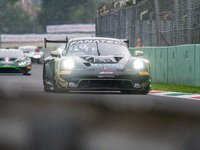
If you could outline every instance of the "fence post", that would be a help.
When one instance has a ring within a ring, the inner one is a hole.
[[[190,36],[192,36],[191,32],[192,24],[192,10],[193,12],[192,5],[192,0],[187,0],[187,27],[186,38],[187,36],[186,41],[187,39],[186,44],[192,44],[192,37]]]
[[[175,42],[174,43],[175,45],[179,45],[180,44],[179,39],[179,29],[178,31],[179,27],[179,6],[178,8],[179,5],[178,0],[174,0],[174,11],[175,15],[174,16],[174,36]]]
[[[160,46],[161,46],[161,36],[160,31],[161,33],[160,20],[160,13],[159,4],[158,0],[154,0],[155,7],[156,19],[156,25],[157,39],[157,45]]]

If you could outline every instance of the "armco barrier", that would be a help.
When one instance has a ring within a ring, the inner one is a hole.
[[[200,86],[200,45],[179,45],[181,46],[161,47],[151,47],[133,48],[129,48],[133,56],[134,52],[139,50],[144,52],[144,58],[148,59],[150,62],[151,66],[151,70],[152,82],[159,83],[175,84],[180,85]]]

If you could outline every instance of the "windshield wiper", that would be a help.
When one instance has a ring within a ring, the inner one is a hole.
[[[99,52],[98,42],[96,40],[97,51],[99,57],[100,55],[100,50]]]

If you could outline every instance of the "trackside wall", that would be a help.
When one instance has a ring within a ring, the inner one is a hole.
[[[200,86],[200,44],[192,44],[190,45],[185,45],[166,47],[151,47],[133,48],[129,48],[133,56],[134,56],[134,52],[139,50],[144,52],[144,56],[142,56],[150,61],[151,69],[152,82],[159,83],[173,84],[182,85],[196,86]]]

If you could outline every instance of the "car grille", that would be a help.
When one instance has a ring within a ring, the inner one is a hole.
[[[18,59],[16,58],[10,58],[10,61],[16,61]]]
[[[20,73],[22,72],[14,68],[8,68],[10,69],[6,68],[0,68],[0,73]]]
[[[133,88],[132,82],[127,80],[81,80],[78,86],[78,88],[113,88],[111,89],[116,88]]]

